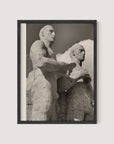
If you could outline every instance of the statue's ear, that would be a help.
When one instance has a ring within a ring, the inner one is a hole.
[[[42,33],[42,37],[44,37],[44,33]]]
[[[73,50],[72,52],[72,56],[75,56],[75,54]]]
[[[70,56],[71,58],[75,56],[74,50],[71,49],[70,54]]]
[[[75,56],[74,52],[72,55]]]

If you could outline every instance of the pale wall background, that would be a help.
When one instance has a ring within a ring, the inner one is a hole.
[[[51,0],[46,1],[42,0],[29,0],[31,1],[23,0],[18,1],[16,0],[5,1],[7,0],[1,0],[0,9],[0,18],[1,16],[0,31],[1,44],[0,51],[1,49],[0,58],[0,66],[1,64],[0,79],[1,92],[0,97],[1,97],[0,106],[0,111],[1,115],[0,124],[0,133],[1,137],[0,139],[0,143],[5,144],[10,144],[8,143],[17,144],[21,144],[25,143],[29,144],[34,143],[46,144],[44,143],[56,144],[63,143],[67,144],[71,143],[85,144],[83,143],[94,144],[101,143],[105,144],[109,143],[110,144],[114,143],[113,133],[114,129],[114,93],[113,89],[114,89],[113,83],[114,77],[114,68],[113,64],[114,58],[114,49],[113,45],[114,33],[114,17],[113,19],[114,7],[113,9],[114,4],[113,0],[98,0],[94,1],[90,0],[83,1],[81,0],[77,1],[71,0],[68,1],[64,0],[63,1],[59,0],[55,1]],[[98,125],[35,125],[17,125],[17,23],[17,19],[97,19],[98,21],[98,59],[97,57],[98,63]]]

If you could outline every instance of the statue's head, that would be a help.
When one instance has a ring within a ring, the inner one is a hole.
[[[45,26],[40,30],[39,35],[40,39],[42,40],[46,40],[50,42],[54,42],[55,38],[55,33],[54,29],[51,25],[47,25]]]
[[[70,53],[71,60],[76,61],[74,60],[78,61],[77,60],[81,62],[83,62],[85,58],[85,50],[83,46],[79,44],[75,44],[77,45],[73,45],[71,48]]]

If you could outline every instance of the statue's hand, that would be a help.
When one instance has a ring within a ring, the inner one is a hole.
[[[73,69],[72,73],[70,75],[71,78],[76,79],[77,79],[77,80],[82,78],[83,79],[85,83],[92,81],[91,80],[90,76],[87,70],[82,68],[78,68],[80,69],[77,68],[75,69]]]
[[[81,69],[80,72],[80,78],[84,78],[83,79],[85,83],[89,83],[91,80],[91,78],[87,70],[85,69]]]

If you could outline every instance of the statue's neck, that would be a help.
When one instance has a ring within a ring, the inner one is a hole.
[[[46,40],[43,40],[44,43],[46,48],[49,55],[50,56],[55,59],[56,59],[55,53],[53,51],[51,47],[52,44],[53,43]]]
[[[76,59],[75,60],[71,60],[73,64],[74,62],[76,65],[76,67],[82,67],[82,62]]]
[[[51,48],[52,42],[50,42],[44,39],[41,40],[44,42],[46,48]]]

